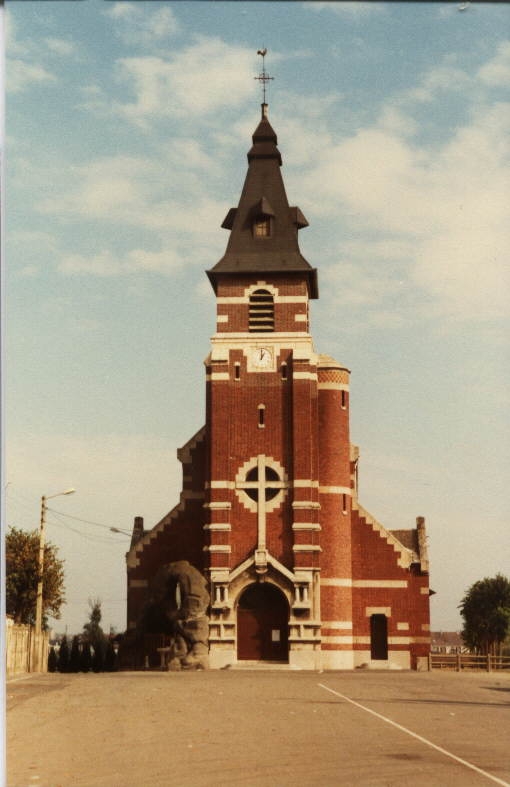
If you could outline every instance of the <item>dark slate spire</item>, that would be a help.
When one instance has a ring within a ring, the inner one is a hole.
[[[289,206],[280,169],[282,162],[281,155],[277,147],[277,137],[268,119],[267,106],[264,102],[262,106],[262,117],[252,137],[253,144],[248,154],[248,170],[238,207],[230,209],[221,226],[232,231],[225,254],[207,274],[215,291],[220,276],[230,274],[298,274],[307,278],[310,297],[318,298],[317,273],[300,253],[297,235],[299,229],[309,225],[299,208]],[[262,219],[268,221],[269,235],[256,235],[255,224]]]

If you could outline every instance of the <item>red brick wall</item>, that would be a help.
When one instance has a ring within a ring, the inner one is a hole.
[[[274,331],[279,332],[301,332],[309,330],[307,321],[294,319],[298,314],[306,317],[308,313],[308,306],[306,302],[292,303],[282,303],[278,302],[278,296],[295,297],[307,297],[307,282],[299,278],[272,275],[264,280],[278,290],[274,306]],[[217,309],[218,316],[228,316],[228,322],[218,322],[218,331],[224,333],[241,332],[248,331],[249,298],[246,293],[249,288],[254,287],[264,289],[263,276],[244,277],[240,283],[239,277],[225,277],[218,285],[218,298],[229,297],[246,298],[246,303],[224,303],[218,302]]]
[[[203,499],[198,497],[203,492],[205,472],[205,440],[200,438],[190,449],[190,458],[183,462],[183,476],[189,479],[183,483],[184,491],[180,510],[176,509],[170,512],[130,551],[136,558],[136,565],[132,567],[128,566],[127,576],[128,582],[128,622],[136,622],[149,596],[149,587],[130,587],[130,580],[145,580],[148,584],[161,565],[179,560],[187,560],[200,570],[204,567],[203,538],[204,510]],[[186,499],[187,494],[197,496]]]

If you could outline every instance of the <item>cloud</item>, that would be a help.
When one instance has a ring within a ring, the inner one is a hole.
[[[189,176],[195,172],[205,173],[209,176],[213,175],[221,175],[223,171],[221,165],[213,155],[205,149],[204,144],[197,139],[185,138],[174,138],[171,142],[164,146],[163,152],[167,162],[168,169],[174,171],[186,172]]]
[[[148,199],[149,186],[143,184],[143,178],[149,178],[155,171],[155,164],[148,158],[140,158],[120,155],[112,157],[103,157],[72,168],[70,181],[72,185],[70,191],[39,201],[38,210],[44,213],[53,213],[85,216],[89,218],[116,220],[120,219],[127,220],[136,219],[137,207]]]
[[[6,73],[6,88],[8,92],[15,93],[20,92],[35,84],[47,83],[56,81],[56,76],[39,65],[32,65],[18,58],[9,58],[7,62]]]
[[[104,14],[115,21],[114,32],[124,43],[142,47],[152,43],[159,42],[166,38],[174,36],[179,30],[179,25],[172,9],[168,6],[149,10],[151,4],[136,5],[132,3],[116,2]]]
[[[389,104],[383,107],[377,124],[383,129],[387,131],[392,132],[399,136],[403,136],[414,135],[417,131],[419,127],[417,122],[407,114],[402,111],[399,107]]]
[[[9,56],[14,55],[21,56],[26,54],[28,50],[27,44],[19,40],[17,24],[10,10],[8,9],[4,9],[5,30],[5,51]]]
[[[192,234],[196,237],[207,231],[207,227],[217,227],[224,215],[225,203],[216,201],[204,194],[202,173],[221,175],[221,169],[195,140],[177,138],[168,146],[163,145],[156,157],[115,156],[97,158],[72,169],[72,186],[68,191],[38,201],[37,208],[41,213],[71,218],[85,218],[107,224],[123,223],[164,233],[175,231]]]
[[[7,10],[5,17],[6,84],[6,90],[11,93],[19,93],[35,85],[53,83],[57,81],[56,75],[46,67],[42,61],[47,54],[63,56],[69,56],[75,52],[75,45],[70,41],[62,38],[48,37],[38,41],[21,38],[16,22],[12,14]]]
[[[407,98],[420,102],[431,102],[439,92],[452,92],[464,90],[468,90],[473,84],[472,78],[465,72],[448,64],[444,64],[431,69],[424,77],[420,85],[407,93]]]
[[[114,111],[123,117],[141,126],[146,126],[150,120],[172,116],[191,118],[212,113],[226,107],[235,106],[252,95],[255,89],[253,78],[253,51],[246,48],[229,45],[218,38],[197,37],[194,44],[168,58],[155,55],[124,58],[116,62],[117,78],[121,83],[128,84],[135,94],[135,101],[128,103],[115,102]],[[204,75],[207,75],[207,89],[204,89]]]
[[[45,259],[54,256],[57,251],[57,242],[55,237],[47,232],[35,230],[11,230],[6,236],[5,240],[6,252],[6,260],[13,271],[16,259],[20,261],[19,272],[22,276],[31,277],[38,275],[41,271],[45,264]]]
[[[362,217],[374,228],[393,231],[408,227],[416,233],[416,219],[421,217],[419,190],[423,173],[422,154],[391,132],[374,126],[361,129],[353,136],[335,142],[318,154],[316,165],[305,178],[304,190],[314,194],[318,211],[324,215],[336,215],[339,209]],[[406,186],[405,194],[399,187]]]
[[[501,43],[498,47],[497,53],[494,58],[489,61],[480,68],[478,72],[478,78],[487,85],[494,86],[507,86],[510,81],[510,41],[506,41]]]
[[[345,18],[350,18],[357,21],[370,15],[381,13],[386,11],[385,4],[378,2],[365,2],[360,0],[351,2],[347,1],[333,2],[304,2],[303,7],[317,12],[326,10]]]
[[[176,268],[181,266],[183,262],[173,250],[169,249],[157,252],[153,252],[142,249],[134,249],[122,256],[116,256],[110,251],[105,251],[89,256],[78,254],[65,255],[57,267],[62,273],[70,275],[91,275],[101,277],[109,277],[143,271],[148,271],[166,274],[172,273]]]
[[[451,56],[445,57],[444,62],[435,66],[425,73],[419,84],[414,88],[402,93],[398,99],[401,104],[411,102],[430,103],[442,93],[462,93],[466,96],[472,95],[474,103],[482,95],[487,86],[494,87],[506,87],[510,80],[510,41],[505,41],[499,44],[495,56],[482,65],[474,74],[450,64]]]
[[[415,121],[401,110],[395,115],[393,105],[384,108],[380,117],[375,123],[341,139],[332,135],[330,144],[322,145],[316,157],[297,181],[298,192],[314,196],[307,206],[308,218],[331,220],[342,216],[342,229],[339,233],[336,260],[330,253],[331,277],[340,276],[343,269],[351,283],[341,295],[351,301],[383,307],[396,289],[390,278],[376,273],[376,285],[371,289],[360,261],[378,259],[384,246],[388,250],[389,270],[406,283],[403,308],[410,303],[408,285],[427,296],[427,312],[433,317],[480,322],[502,319],[507,313],[510,300],[510,276],[507,262],[510,245],[507,211],[510,155],[510,104],[472,105],[470,118],[443,141],[426,146],[417,144],[412,134]],[[345,242],[345,232],[364,239]],[[399,244],[407,256],[404,265]]]
[[[50,37],[43,40],[49,50],[56,55],[67,56],[74,54],[76,50],[75,44],[68,40],[60,38]]]
[[[196,140],[180,138],[162,146],[157,157],[113,156],[92,160],[71,170],[73,177],[71,189],[37,200],[37,209],[54,220],[72,224],[86,219],[102,229],[91,234],[86,252],[53,250],[50,258],[59,260],[57,267],[62,274],[107,277],[128,275],[144,271],[170,276],[181,270],[184,261],[195,266],[209,267],[212,255],[220,254],[225,241],[218,228],[228,208],[226,204],[206,195],[203,189],[203,173],[222,175],[222,170]],[[126,249],[127,240],[117,229],[124,226],[145,231],[150,239],[150,249],[144,248],[138,239],[136,248]]]

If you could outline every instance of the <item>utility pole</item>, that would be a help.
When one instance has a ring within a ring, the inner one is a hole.
[[[45,534],[46,514],[47,508],[46,501],[55,497],[74,493],[76,489],[72,488],[63,492],[47,497],[43,495],[41,498],[41,508],[39,534],[38,578],[36,602],[36,612],[34,638],[34,642],[32,650],[32,664],[31,671],[38,672],[43,670],[43,653],[42,630],[43,600],[44,567]]]
[[[46,497],[42,496],[41,501],[41,512],[40,517],[39,540],[38,573],[38,580],[36,602],[35,634],[33,671],[41,671],[42,663],[42,630],[43,586],[44,562],[45,534],[46,501]]]

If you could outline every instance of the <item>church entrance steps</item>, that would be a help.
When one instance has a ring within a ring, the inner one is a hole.
[[[266,661],[244,660],[227,666],[222,669],[237,670],[268,671],[269,670],[291,670],[300,669],[290,665],[288,662],[270,661]]]

